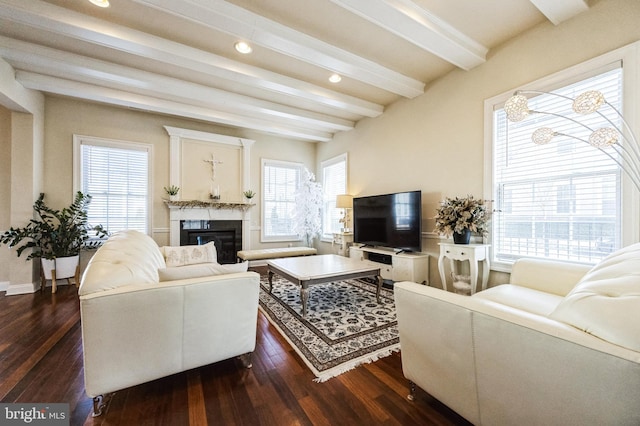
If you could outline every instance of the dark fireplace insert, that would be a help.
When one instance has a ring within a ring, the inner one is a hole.
[[[218,263],[223,264],[235,263],[237,259],[237,252],[242,250],[242,220],[180,220],[180,245],[203,245],[213,241],[217,251]]]

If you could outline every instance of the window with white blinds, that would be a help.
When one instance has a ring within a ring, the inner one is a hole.
[[[262,164],[262,233],[261,237],[262,241],[286,241],[299,240],[299,236],[293,231],[293,218],[295,211],[295,195],[300,183],[303,167],[302,163],[297,163],[263,159]]]
[[[571,110],[572,101],[553,94],[540,94],[529,98],[529,110],[545,112],[534,114],[519,122],[509,122],[501,106],[494,111],[493,186],[494,210],[491,233],[493,254],[495,261],[509,263],[520,257],[534,257],[594,263],[621,246],[621,169],[609,156],[585,142],[591,132],[585,126],[594,129],[609,126],[599,114],[578,115]],[[599,90],[616,109],[622,110],[622,68],[619,64],[583,80],[552,91],[556,94],[573,98],[588,90]],[[570,136],[555,136],[549,144],[537,145],[532,142],[531,135],[542,126]],[[614,111],[604,106],[601,111],[618,126],[620,119]]]
[[[85,137],[74,137],[76,159],[78,189],[93,196],[88,209],[89,224],[101,224],[111,233],[123,230],[132,229],[145,233],[149,233],[150,201],[149,191],[151,145],[124,142]]]
[[[341,225],[339,221],[341,217],[342,209],[336,209],[336,196],[342,194],[346,194],[347,186],[347,154],[345,153],[321,163],[322,175],[323,198],[322,227],[322,239],[332,239],[332,234],[340,231]]]

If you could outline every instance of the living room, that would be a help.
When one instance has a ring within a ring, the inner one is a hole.
[[[16,79],[15,69],[4,59],[0,61],[0,101],[0,147],[5,154],[0,159],[0,197],[6,201],[0,204],[0,230],[18,225],[31,216],[31,205],[42,191],[51,205],[64,206],[72,199],[75,187],[73,138],[77,135],[148,144],[153,147],[151,208],[149,234],[161,246],[171,245],[170,212],[164,200],[167,196],[163,188],[172,184],[172,164],[198,167],[199,177],[209,185],[211,168],[206,168],[209,152],[188,164],[172,157],[171,140],[166,127],[251,140],[246,189],[253,189],[257,194],[249,211],[247,248],[256,249],[287,246],[290,242],[266,242],[262,237],[263,159],[300,163],[320,177],[323,162],[347,153],[347,191],[355,197],[413,190],[422,191],[423,252],[430,254],[429,282],[432,287],[442,287],[437,265],[440,237],[434,233],[436,208],[445,197],[473,195],[479,198],[492,198],[488,186],[487,147],[492,142],[485,109],[487,100],[524,88],[538,88],[531,84],[620,49],[640,41],[640,4],[634,0],[600,0],[587,2],[589,9],[557,25],[545,21],[490,49],[484,63],[469,70],[455,68],[424,86],[424,93],[411,99],[402,99],[385,107],[383,115],[359,120],[351,130],[337,132],[326,142],[306,141],[251,129],[148,111],[27,89]],[[31,264],[3,249],[0,253],[0,290],[21,293],[25,285],[36,281]],[[239,170],[231,170],[230,159],[216,169],[223,201],[242,201],[241,192],[225,193],[224,179]],[[489,275],[489,288],[510,281],[509,269],[495,268]],[[640,241],[638,226],[623,235],[622,247]],[[321,254],[336,252],[330,239],[315,241],[315,246]],[[632,124],[640,120],[637,109],[625,109],[625,118]],[[634,87],[625,87],[625,98],[637,98],[637,76]]]

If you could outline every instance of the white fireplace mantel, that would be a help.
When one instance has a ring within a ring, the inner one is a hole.
[[[249,248],[249,210],[254,204],[242,203],[232,203],[193,201],[164,201],[170,210],[170,246],[180,246],[180,223],[184,220],[238,220],[242,221],[242,248],[245,249]]]

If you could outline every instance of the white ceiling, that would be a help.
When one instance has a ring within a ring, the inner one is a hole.
[[[456,68],[469,70],[483,63],[491,49],[547,19],[556,25],[588,8],[584,0],[181,0],[111,0],[110,8],[99,8],[84,0],[0,0],[0,56],[16,70],[16,80],[27,88],[49,93],[260,131],[306,141],[329,141],[336,132],[350,130],[360,118],[380,116],[388,105],[402,98],[413,98],[422,94],[426,84]],[[238,39],[248,41],[254,49],[250,55],[241,55],[232,47]],[[342,81],[334,85],[327,80],[333,72],[342,75]]]

